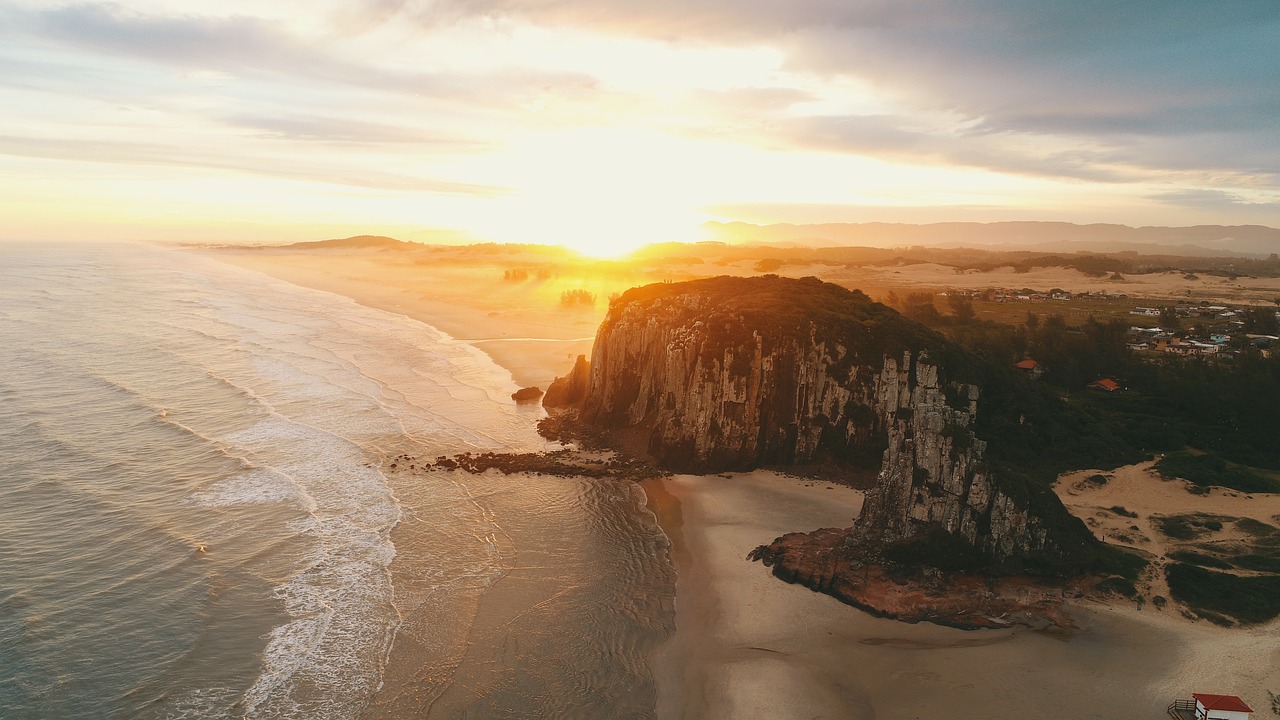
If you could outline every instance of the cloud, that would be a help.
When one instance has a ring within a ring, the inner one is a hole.
[[[0,155],[7,155],[78,162],[136,165],[183,167],[196,169],[227,170],[285,179],[382,190],[490,197],[504,194],[509,191],[502,187],[412,176],[361,169],[355,170],[338,164],[266,157],[245,157],[160,144],[129,142],[90,141],[8,135],[0,135]]]
[[[1208,189],[1179,189],[1153,195],[1148,198],[1161,203],[1183,207],[1191,207],[1219,211],[1237,210],[1242,211],[1280,211],[1280,202],[1252,202],[1236,194],[1224,191]]]
[[[514,68],[482,75],[455,73],[403,71],[380,66],[374,62],[360,63],[348,61],[327,47],[327,38],[303,38],[289,33],[266,19],[244,16],[227,17],[196,15],[170,16],[142,15],[113,4],[79,4],[26,14],[10,11],[9,32],[22,31],[78,49],[149,61],[191,70],[220,71],[238,75],[271,75],[435,98],[490,105],[497,98],[512,106],[553,90],[570,95],[594,90],[595,79],[583,73],[541,73]]]
[[[396,144],[425,146],[435,151],[450,154],[476,152],[490,147],[491,143],[476,138],[433,132],[419,127],[362,121],[347,117],[312,115],[276,115],[244,113],[225,117],[223,123],[256,131],[260,136],[273,139],[364,145]]]
[[[626,0],[403,0],[393,3],[395,16],[438,25],[471,16],[587,29],[694,44],[767,44],[785,51],[789,71],[855,77],[898,99],[905,109],[952,113],[970,120],[975,131],[1019,137],[1043,136],[1047,142],[1079,142],[1138,167],[1208,171],[1250,166],[1252,172],[1280,175],[1280,135],[1274,132],[1280,97],[1269,90],[1280,73],[1280,4],[1272,0],[1242,0],[1226,4],[1187,0],[1126,3],[1107,0],[910,0],[653,0],[641,4]],[[1110,174],[1114,169],[1085,170],[1086,157],[1048,154],[1031,164],[1036,172],[1078,177]],[[865,128],[899,150],[918,141],[915,133],[877,126]],[[1007,161],[994,158],[1003,148],[991,142],[983,152],[994,159],[983,166],[1015,168],[1025,163],[1015,143]],[[1231,136],[1212,158],[1186,148],[1205,135]],[[853,138],[845,147],[874,150]],[[824,125],[826,118],[812,118],[810,126]],[[917,144],[932,153],[933,142]],[[375,3],[386,13],[391,3]]]

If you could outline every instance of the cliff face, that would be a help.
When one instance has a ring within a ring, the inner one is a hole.
[[[722,278],[632,290],[613,305],[597,336],[581,416],[589,425],[639,435],[655,459],[673,469],[702,472],[817,461],[879,463],[879,478],[850,534],[859,546],[879,549],[945,533],[990,560],[1034,554],[1060,554],[1078,546],[1087,529],[1062,522],[1052,506],[1048,523],[1023,497],[1018,499],[995,483],[985,456],[987,445],[974,431],[982,394],[976,385],[946,379],[947,371],[936,358],[956,352],[943,339],[857,293],[816,281],[767,278]]]
[[[922,356],[913,359],[908,351],[900,361],[887,357],[874,383],[877,416],[884,419],[889,439],[878,483],[867,495],[853,531],[861,539],[877,546],[908,540],[934,530],[958,537],[982,554],[999,559],[1028,554],[1058,551],[1043,521],[1026,507],[993,485],[990,468],[984,459],[987,444],[974,435],[981,389],[971,384],[951,383],[944,386],[939,379],[939,370]]]

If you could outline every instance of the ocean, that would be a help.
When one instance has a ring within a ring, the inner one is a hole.
[[[548,448],[534,430],[540,410],[512,403],[513,379],[482,352],[417,321],[170,248],[103,244],[40,246],[0,245],[0,718],[100,718],[653,717],[654,690],[648,657],[674,629],[674,576],[667,544],[637,485],[619,481],[428,470],[394,458]]]

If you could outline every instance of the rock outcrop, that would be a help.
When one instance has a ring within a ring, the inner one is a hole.
[[[544,394],[542,390],[535,386],[529,386],[518,390],[510,396],[514,401],[521,404],[537,402]]]
[[[639,439],[659,463],[676,470],[705,472],[818,462],[879,465],[879,477],[848,537],[848,546],[869,559],[890,556],[905,562],[941,549],[954,565],[1001,564],[1034,557],[1054,563],[1072,557],[1093,542],[1086,528],[1067,513],[1048,488],[998,478],[986,457],[988,444],[975,433],[984,394],[979,386],[960,377],[975,361],[942,338],[859,293],[813,279],[719,278],[633,289],[613,304],[597,336],[580,417],[587,425]]]
[[[947,543],[946,537],[959,538],[981,555],[1003,561],[1014,556],[1060,554],[1077,550],[1084,534],[1078,532],[1065,536],[1066,546],[1050,535],[1048,523],[993,482],[991,470],[984,458],[987,443],[975,437],[975,428],[981,391],[976,385],[953,382],[944,385],[939,378],[939,368],[928,363],[927,355],[905,352],[899,361],[887,356],[874,384],[874,409],[887,431],[887,445],[878,484],[868,493],[854,528],[858,541],[876,547],[933,536]],[[1069,518],[1064,508],[1055,521]]]
[[[544,407],[553,408],[576,406],[581,404],[586,395],[589,378],[589,363],[584,355],[579,355],[572,369],[568,375],[555,378],[548,388],[543,399]]]

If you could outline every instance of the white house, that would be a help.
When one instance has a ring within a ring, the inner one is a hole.
[[[1191,695],[1195,701],[1195,711],[1197,720],[1249,720],[1252,709],[1237,696],[1194,693]]]

